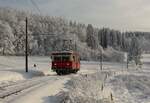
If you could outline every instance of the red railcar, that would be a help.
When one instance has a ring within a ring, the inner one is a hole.
[[[77,52],[69,51],[62,51],[60,52],[53,52],[51,55],[52,60],[52,64],[51,68],[54,72],[55,70],[58,75],[69,73],[77,73],[80,69],[80,58],[78,53]]]

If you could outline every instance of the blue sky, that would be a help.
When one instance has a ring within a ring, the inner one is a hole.
[[[75,20],[86,24],[90,23],[94,25],[96,27],[107,27],[123,31],[127,30],[136,31],[150,31],[150,0],[34,0],[40,9],[43,15],[58,16],[60,16],[70,20]],[[34,6],[32,5],[30,0],[0,0],[0,6],[12,7],[20,9],[32,11],[38,13],[38,12]]]

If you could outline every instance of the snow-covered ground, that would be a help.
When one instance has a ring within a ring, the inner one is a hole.
[[[57,76],[55,72],[52,72],[50,68],[51,66],[50,61],[51,63],[50,57],[29,57],[29,72],[27,73],[25,73],[25,58],[23,57],[6,56],[8,57],[2,56],[1,55],[0,60],[0,102],[13,103],[49,103],[49,101],[54,101],[53,99],[51,100],[51,96],[55,95],[65,87],[65,83],[73,76],[77,76],[81,74],[94,73],[97,67],[96,65],[86,64],[81,65],[81,70],[78,74],[74,75],[73,74],[64,76]],[[36,64],[36,68],[32,65]]]
[[[133,74],[129,74],[125,75],[117,75],[110,79],[108,84],[109,84],[111,89],[113,92],[114,99],[115,103],[149,103],[150,99],[150,76],[139,75]]]
[[[96,97],[100,103],[150,103],[150,59],[150,55],[148,54],[144,54],[143,57],[142,62],[143,60],[143,64],[142,68],[136,68],[135,65],[131,64],[130,64],[128,70],[126,67],[126,63],[104,63],[104,67],[103,71],[99,71],[99,73],[102,73],[101,75],[101,77],[97,79],[93,78],[89,79],[87,77],[83,79],[82,77],[77,80],[72,80],[74,81],[73,86],[69,93],[67,93],[69,100],[74,102],[73,103],[79,102],[80,103],[81,103],[85,101],[85,98],[90,97],[91,97],[92,94],[92,102],[91,101],[87,99],[87,103],[97,103],[97,101],[94,101],[94,98]],[[100,83],[98,87],[95,86],[90,84],[97,84],[97,82]],[[92,65],[99,63],[93,62],[88,63]],[[100,93],[98,97],[99,97],[99,100],[96,96],[93,95],[96,94]],[[106,77],[106,80],[100,80],[105,77]],[[99,90],[103,87],[103,91]],[[105,84],[101,85],[103,82]],[[107,102],[102,100],[107,100]],[[102,74],[103,74],[105,76],[103,77]],[[108,74],[107,76],[105,75],[104,74]],[[95,81],[95,83],[92,82]],[[75,92],[74,90],[75,87]]]
[[[56,103],[57,99],[58,98],[54,98],[59,92],[65,89],[67,81],[69,81],[72,77],[81,76],[79,75],[94,73],[100,71],[100,69],[99,62],[90,62],[82,61],[81,64],[81,70],[77,73],[79,74],[74,74],[62,76],[57,76],[56,73],[51,71],[50,66],[51,66],[49,57],[29,57],[29,73],[25,73],[25,58],[23,57],[18,57],[8,56],[10,57],[1,56],[0,59],[0,95],[4,94],[8,94],[10,95],[4,98],[0,98],[0,102],[5,103]],[[149,74],[150,72],[149,68],[150,64],[150,55],[146,54],[147,55],[143,55],[143,65],[142,69],[138,69],[138,70],[132,65],[129,66],[129,69],[126,69],[126,63],[120,63],[104,62],[103,65],[103,72],[111,74],[112,75],[109,75],[105,82],[104,90],[108,90],[112,93],[113,97],[115,103],[149,103],[150,99],[150,78]],[[11,94],[9,93],[14,92],[14,90],[17,90],[15,94]],[[36,66],[38,67],[33,67],[34,64],[38,65]],[[18,89],[14,89],[12,88],[16,88]],[[13,91],[10,90],[13,89],[13,90]]]
[[[141,69],[137,69],[133,66],[128,69],[121,71],[118,70],[114,71],[112,72],[114,72],[113,76],[109,77],[109,78],[106,82],[107,87],[109,87],[112,91],[113,96],[114,100],[115,103],[150,103],[150,70],[150,55],[148,54],[144,54],[142,59],[143,65]]]

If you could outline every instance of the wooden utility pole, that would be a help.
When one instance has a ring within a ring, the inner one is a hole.
[[[28,72],[28,19],[27,16],[25,21],[26,23],[26,34],[25,47],[25,71]]]

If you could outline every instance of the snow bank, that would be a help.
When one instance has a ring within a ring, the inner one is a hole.
[[[50,58],[48,57],[29,57],[29,71],[27,74],[25,71],[25,57],[21,56],[0,56],[0,82],[2,83],[11,82],[9,81],[13,82],[15,81],[29,79],[35,77],[47,75],[44,73],[50,73],[48,72],[46,71],[50,71],[50,67],[49,62],[50,64]],[[32,65],[36,64],[36,67],[35,67]]]
[[[104,52],[104,58],[103,56],[105,62],[106,61],[111,61],[116,62],[120,62],[124,61],[125,57],[124,58],[124,53],[122,52],[120,52],[116,50],[111,47],[107,48]]]
[[[40,71],[36,71],[30,70],[29,73],[25,73],[25,71],[17,70],[12,70],[14,71],[10,70],[5,70],[7,71],[0,71],[0,85],[9,84],[10,84],[17,81],[28,79],[35,77],[44,76],[44,73]]]
[[[4,81],[2,82],[7,81],[12,81],[23,80],[24,79],[23,75],[19,74],[21,73],[7,71],[0,71],[0,82]]]

